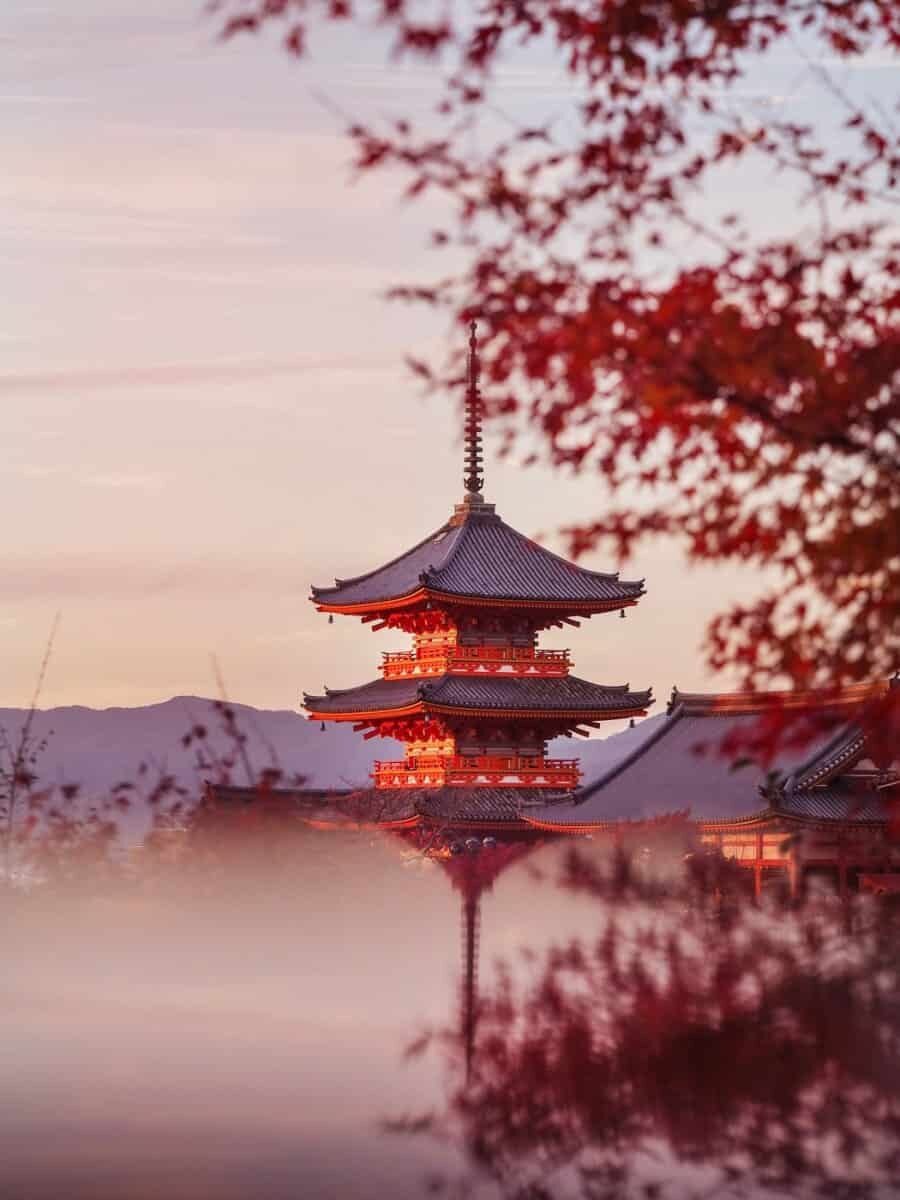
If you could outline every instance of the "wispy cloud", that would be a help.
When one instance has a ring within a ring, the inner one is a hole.
[[[61,474],[65,470],[61,466],[32,463],[23,463],[18,466],[17,473],[24,478],[35,479],[41,479]]]
[[[179,363],[90,370],[23,371],[0,373],[0,395],[86,390],[90,391],[131,387],[167,387],[209,382],[225,383],[326,371],[349,371],[398,370],[402,365],[394,355],[348,355],[338,356],[209,363]]]
[[[84,98],[75,96],[31,93],[0,93],[0,104],[57,105],[63,105],[67,107],[73,104],[84,103]]]
[[[139,490],[158,490],[166,481],[166,475],[156,472],[125,471],[127,472],[105,471],[86,472],[75,469],[69,464],[48,464],[24,462],[13,469],[21,477],[33,480],[64,479],[90,487]]]
[[[101,473],[77,477],[82,482],[90,486],[113,489],[154,490],[161,488],[166,481],[166,476],[155,473],[123,472],[125,473]]]
[[[303,565],[265,555],[236,557],[211,556],[203,560],[152,560],[113,554],[8,555],[4,557],[4,602],[11,605],[36,599],[81,597],[94,601],[105,596],[160,596],[168,594],[217,594],[224,588],[268,595],[296,594],[309,572]]]

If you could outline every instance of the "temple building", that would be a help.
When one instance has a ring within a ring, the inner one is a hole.
[[[356,687],[303,696],[308,717],[319,722],[349,722],[364,738],[389,737],[406,744],[401,760],[375,761],[372,786],[327,794],[299,789],[254,790],[213,785],[207,797],[214,809],[239,810],[252,802],[323,828],[382,827],[433,840],[444,832],[501,833],[507,842],[564,834],[620,840],[630,832],[672,821],[689,826],[693,840],[746,868],[757,895],[772,881],[798,894],[811,876],[826,874],[841,894],[858,887],[875,891],[900,890],[900,791],[896,729],[899,679],[833,691],[702,695],[673,692],[666,717],[655,717],[629,734],[629,751],[600,777],[583,784],[577,757],[550,758],[547,744],[559,735],[588,735],[610,720],[644,717],[652,701],[651,691],[587,681],[572,674],[569,651],[541,649],[538,636],[549,628],[577,627],[582,619],[633,608],[644,594],[644,582],[584,569],[546,550],[505,523],[484,497],[478,355],[474,324],[470,333],[465,408],[465,494],[447,522],[411,549],[367,574],[312,589],[311,600],[322,614],[355,616],[375,630],[398,630],[413,637],[412,648],[384,652],[379,677]],[[791,730],[768,748],[756,743],[781,725]]]
[[[831,693],[801,692],[702,695],[673,692],[664,721],[648,723],[648,736],[589,787],[583,788],[571,806],[530,811],[526,819],[541,831],[618,838],[626,826],[680,816],[694,824],[701,843],[714,848],[750,871],[757,896],[768,881],[783,884],[795,895],[812,876],[824,875],[843,896],[850,887],[889,891],[889,877],[900,868],[900,843],[886,836],[900,800],[900,783],[895,756],[889,761],[872,761],[870,743],[890,709],[889,702],[900,681],[850,687]],[[774,763],[764,770],[766,732],[780,735]]]
[[[478,352],[473,322],[469,341],[465,429],[465,494],[448,521],[413,548],[365,575],[312,589],[312,601],[322,613],[356,616],[376,629],[396,629],[413,636],[412,649],[384,653],[380,677],[359,687],[303,696],[311,720],[349,722],[366,737],[391,737],[406,743],[404,759],[375,763],[373,810],[488,826],[519,822],[526,811],[569,802],[580,780],[578,760],[548,758],[547,742],[554,737],[574,733],[586,735],[605,721],[644,716],[652,699],[650,690],[594,683],[572,675],[568,651],[539,649],[538,636],[544,630],[578,625],[580,619],[633,607],[644,593],[643,581],[623,581],[616,574],[592,572],[556,556],[506,524],[482,495],[483,482]]]

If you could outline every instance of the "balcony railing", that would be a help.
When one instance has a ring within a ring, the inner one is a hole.
[[[500,646],[475,646],[456,645],[441,647],[428,647],[418,651],[383,653],[382,670],[385,678],[402,678],[431,676],[451,672],[457,674],[497,674],[511,676],[563,676],[568,674],[571,665],[568,650],[536,650],[530,647]]]
[[[497,755],[472,757],[428,755],[397,761],[375,761],[373,775],[376,786],[386,788],[456,786],[484,786],[569,788],[577,786],[580,776],[577,759],[543,759],[530,756]]]

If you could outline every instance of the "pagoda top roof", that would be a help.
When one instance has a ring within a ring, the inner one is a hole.
[[[642,821],[680,812],[694,820],[720,822],[746,819],[767,811],[808,818],[877,819],[873,814],[884,811],[876,797],[859,804],[859,794],[837,777],[860,759],[866,739],[858,720],[868,702],[885,689],[880,685],[851,688],[842,693],[826,692],[739,693],[706,695],[674,693],[667,717],[650,727],[647,737],[628,755],[597,780],[575,794],[573,805],[532,814],[542,827],[586,828],[621,821]],[[809,739],[802,745],[786,745],[777,754],[777,773],[758,762],[749,762],[744,748],[728,754],[725,747],[752,740],[761,718],[787,709],[819,715],[833,714],[834,721],[809,724]]]
[[[643,580],[622,581],[617,574],[590,571],[558,556],[509,526],[495,513],[492,504],[466,502],[451,519],[410,550],[373,571],[348,580],[336,580],[334,587],[312,587],[311,599],[322,608],[367,608],[428,592],[451,597],[488,599],[496,601],[556,603],[562,608],[603,610],[633,604],[644,594]]]
[[[405,678],[379,679],[357,687],[343,690],[326,690],[323,696],[304,695],[304,705],[311,715],[397,714],[424,711],[487,711],[493,713],[572,715],[584,720],[611,711],[629,713],[646,709],[652,701],[651,690],[632,692],[627,685],[604,685],[591,683],[574,676],[550,677],[460,676],[447,674],[425,681]]]

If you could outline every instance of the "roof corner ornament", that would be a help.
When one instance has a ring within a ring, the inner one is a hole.
[[[477,326],[475,320],[471,320],[470,328],[467,374],[467,385],[465,403],[465,423],[464,427],[465,447],[464,465],[465,469],[464,484],[467,496],[480,500],[484,481],[482,451],[482,421],[481,400],[479,386],[479,372],[480,366],[477,345]]]

